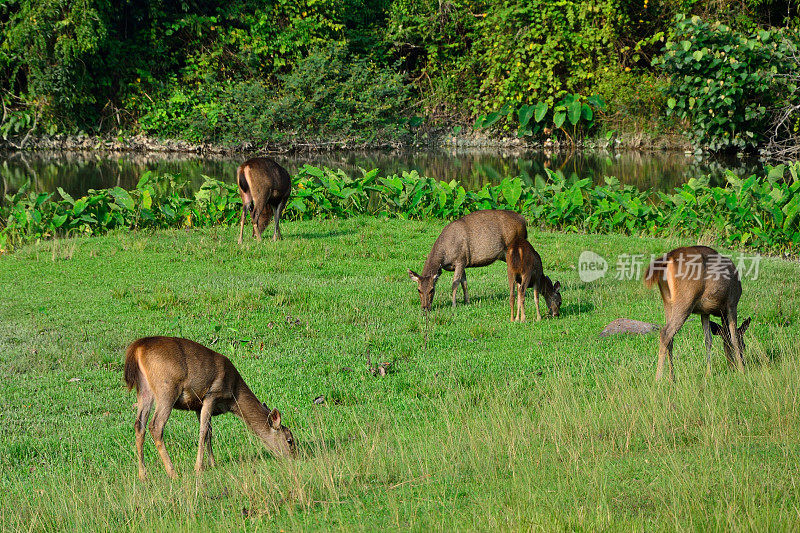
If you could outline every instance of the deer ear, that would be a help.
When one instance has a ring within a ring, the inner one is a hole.
[[[747,317],[749,318],[745,319],[738,329],[739,329],[739,335],[743,335],[749,327],[751,321],[751,317]]]
[[[560,290],[561,286],[560,281],[556,281],[553,287],[554,291],[557,292]]]
[[[418,282],[419,282],[420,278],[419,275],[410,269],[408,269],[408,272],[409,276],[413,281]]]
[[[269,420],[270,426],[274,429],[280,429],[281,425],[281,416],[280,412],[276,409],[272,409],[269,415]]]
[[[713,321],[709,321],[710,330],[713,335],[721,335],[723,330],[721,326],[715,322]]]

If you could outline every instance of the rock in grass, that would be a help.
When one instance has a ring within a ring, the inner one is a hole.
[[[625,333],[634,334],[645,334],[657,331],[662,327],[660,325],[624,318],[620,318],[609,323],[599,335],[603,337],[615,334]]]

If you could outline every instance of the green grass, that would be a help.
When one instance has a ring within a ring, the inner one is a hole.
[[[419,267],[445,221],[356,220],[285,223],[283,242],[235,244],[236,228],[127,233],[35,244],[0,258],[0,526],[4,529],[164,530],[433,529],[792,529],[800,517],[800,310],[800,264],[764,258],[759,281],[745,280],[739,317],[754,317],[747,335],[749,366],[742,376],[728,369],[717,338],[712,376],[706,377],[700,320],[693,317],[675,339],[677,383],[654,383],[657,336],[596,336],[606,323],[621,316],[663,323],[660,296],[637,281],[579,282],[576,269],[580,251],[591,248],[611,260],[620,253],[659,253],[688,242],[532,232],[529,238],[542,256],[546,273],[564,284],[561,318],[510,324],[505,263],[467,271],[472,303],[449,308],[450,272],[439,281],[426,347],[417,293],[405,270]],[[148,435],[145,448],[148,482],[137,480],[133,428],[135,394],[126,392],[122,379],[123,348],[138,336],[177,335],[197,340],[230,357],[260,399],[281,410],[301,447],[301,459],[275,461],[234,415],[213,418],[217,467],[198,477],[192,471],[199,427],[193,414],[174,410],[164,437],[180,477],[169,481]],[[367,372],[367,352],[374,363],[394,361],[386,377]],[[324,394],[324,406],[312,401]]]

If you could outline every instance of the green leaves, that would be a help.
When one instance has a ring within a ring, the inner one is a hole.
[[[516,178],[512,180],[508,178],[504,178],[501,183],[500,187],[506,203],[503,207],[511,209],[515,209],[522,193],[522,182],[520,178]]]
[[[353,177],[343,171],[306,165],[292,178],[292,194],[285,212],[285,219],[338,218],[367,215],[409,218],[457,218],[477,209],[513,209],[546,226],[564,230],[695,237],[711,233],[725,246],[797,254],[800,250],[800,178],[800,163],[767,169],[767,176],[751,176],[741,179],[730,172],[725,187],[711,187],[707,178],[694,178],[669,194],[644,191],[621,184],[616,178],[606,177],[603,184],[593,185],[589,178],[577,180],[547,169],[547,177],[528,184],[520,178],[503,177],[497,185],[487,184],[478,191],[468,191],[457,181],[444,182],[419,175],[416,171],[382,176],[374,169]],[[140,228],[195,227],[236,224],[241,207],[236,185],[208,177],[199,190],[193,193],[185,189],[183,180],[168,174],[150,176],[131,191],[116,188],[89,191],[85,197],[75,200],[61,190],[58,196],[30,192],[27,185],[0,206],[0,241],[7,247],[61,233],[99,234],[115,228]],[[566,111],[560,112],[566,121]]]
[[[554,124],[556,128],[561,128],[566,118],[566,112],[562,110],[555,112],[553,119],[553,124]]]
[[[520,128],[525,128],[528,124],[531,119],[534,115],[534,107],[527,105],[522,105],[518,111],[519,124]],[[539,122],[539,120],[536,121]]]
[[[665,44],[662,56],[652,63],[671,76],[671,82],[665,89],[668,114],[691,123],[685,132],[693,147],[715,151],[726,149],[739,150],[756,147],[766,141],[770,118],[769,109],[785,103],[785,98],[793,98],[794,91],[787,86],[787,75],[794,72],[791,57],[796,46],[782,30],[761,30],[747,36],[721,24],[711,24],[694,16],[678,19],[672,39]]]
[[[577,94],[571,94],[566,96],[552,108],[551,124],[557,129],[562,128],[567,120],[573,128],[573,135],[578,136],[589,132],[594,127],[595,110],[602,112],[605,108],[605,103],[601,96],[593,95],[585,99]],[[550,107],[547,102],[540,101],[533,105],[523,104],[515,111],[519,122],[517,137],[536,134],[544,130],[539,124],[548,122],[546,118]],[[510,105],[506,104],[498,111],[485,115],[480,115],[475,119],[474,129],[487,128],[496,123],[502,118],[513,114],[513,110]],[[532,119],[538,124],[529,128]]]
[[[120,187],[114,187],[108,192],[114,197],[116,204],[120,206],[129,211],[133,211],[134,207],[134,202],[129,193]]]
[[[582,106],[579,100],[576,99],[568,105],[567,110],[568,116],[570,121],[573,125],[577,124],[581,117]]]
[[[543,120],[548,110],[548,104],[545,102],[538,102],[535,107],[535,119],[537,123]]]

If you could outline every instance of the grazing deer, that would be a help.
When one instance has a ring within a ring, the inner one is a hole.
[[[452,306],[455,307],[457,289],[460,283],[464,294],[464,302],[469,303],[465,268],[486,266],[499,259],[505,261],[507,247],[517,239],[527,237],[526,221],[520,214],[506,210],[479,210],[471,213],[445,226],[428,255],[421,274],[408,270],[409,277],[418,284],[422,310],[429,310],[434,296],[435,286],[442,270],[455,271],[452,286]]]
[[[281,236],[279,224],[280,218],[291,192],[291,179],[287,171],[272,159],[260,157],[248,160],[237,168],[237,180],[239,193],[243,204],[240,223],[240,232],[238,243],[243,244],[243,227],[248,210],[253,224],[253,234],[260,242],[262,233],[274,214],[274,227],[273,240],[281,240]]]
[[[550,313],[555,317],[559,315],[562,298],[560,292],[561,283],[557,280],[554,285],[549,277],[544,275],[543,268],[540,255],[526,239],[518,239],[509,246],[506,253],[506,258],[510,296],[511,316],[511,321],[526,321],[524,305],[525,296],[527,287],[533,287],[537,321],[542,319],[539,310],[539,293],[543,294]],[[514,295],[516,287],[516,318],[514,306]]]
[[[653,261],[646,270],[644,282],[648,288],[657,283],[663,300],[666,324],[660,331],[660,341],[656,379],[662,378],[665,357],[669,358],[670,380],[675,380],[672,357],[673,338],[691,314],[700,314],[706,347],[707,373],[711,372],[712,333],[722,337],[725,355],[731,365],[743,372],[744,366],[743,354],[745,346],[743,336],[750,323],[749,317],[737,329],[737,307],[742,291],[738,272],[730,259],[705,246],[695,246],[678,248]],[[709,320],[710,314],[721,318],[722,326]]]
[[[231,412],[243,419],[246,424],[275,455],[288,456],[295,454],[295,444],[291,431],[281,424],[281,413],[276,409],[269,409],[257,399],[228,358],[208,348],[190,340],[172,337],[145,337],[135,341],[127,348],[124,374],[128,390],[135,386],[137,390],[137,412],[134,425],[138,458],[138,472],[141,479],[145,478],[143,455],[145,427],[155,401],[155,413],[149,425],[149,430],[168,475],[174,479],[177,475],[162,439],[164,427],[173,408],[195,411],[200,423],[199,444],[195,468],[198,473],[203,469],[204,445],[208,450],[210,466],[215,466],[211,442],[211,416]]]

